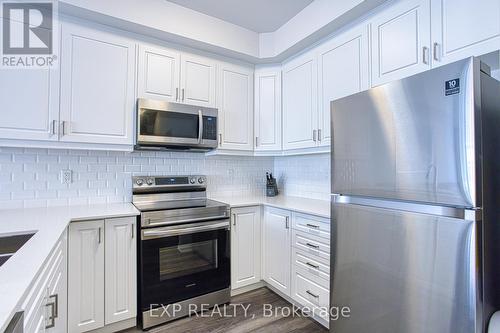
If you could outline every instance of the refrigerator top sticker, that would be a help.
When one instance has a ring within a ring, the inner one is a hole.
[[[453,95],[456,94],[460,93],[460,82],[459,78],[457,78],[455,79],[446,81],[445,84],[445,96]]]

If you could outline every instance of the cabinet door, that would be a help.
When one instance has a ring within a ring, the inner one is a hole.
[[[156,48],[142,45],[139,48],[138,87],[138,97],[143,98],[147,98],[175,102],[179,101],[180,95],[179,85],[180,63],[180,53],[172,50]]]
[[[284,150],[293,149],[315,147],[318,126],[317,109],[317,71],[316,60],[313,54],[307,54],[285,65],[283,69],[283,146]]]
[[[135,70],[135,45],[132,41],[102,30],[96,30],[67,23],[62,25],[61,85],[61,119],[63,123],[61,137],[62,141],[73,142],[133,145],[133,118],[135,110],[134,82]]]
[[[372,41],[372,85],[376,86],[391,81],[407,77],[426,70],[430,68],[430,0],[405,0],[396,3],[379,14],[371,21]]]
[[[260,246],[261,248],[261,225],[260,206],[251,207],[232,209],[231,244],[231,288],[235,289],[256,283],[261,280],[261,263],[260,259],[261,253]]]
[[[84,332],[105,326],[104,325],[104,253],[104,220],[97,220],[93,221],[74,222],[69,225],[68,287],[68,331],[73,333]]]
[[[281,68],[275,69],[268,69],[256,70],[255,76],[255,150],[263,151],[270,150],[281,150],[281,132],[281,121],[282,117],[281,106]]]
[[[263,230],[263,239],[264,243],[262,259],[264,260],[264,280],[279,291],[290,297],[290,276],[291,254],[290,219],[290,212],[278,209],[266,208],[264,217]]]
[[[55,316],[53,318],[51,313],[47,314],[49,318],[47,327],[45,331],[47,333],[65,333],[68,331],[67,324],[67,312],[68,290],[67,280],[68,274],[67,265],[68,261],[67,252],[67,235],[66,230],[60,240],[62,244],[61,249],[61,260],[57,267],[56,271],[49,282],[47,299],[48,303],[45,307],[52,308],[53,306]]]
[[[181,75],[180,79],[181,85],[180,98],[180,102],[187,104],[196,105],[207,107],[215,107],[216,103],[216,64],[213,60],[206,58],[189,54],[181,54]]]
[[[123,320],[136,317],[137,294],[136,273],[136,242],[135,217],[126,217],[122,218],[109,219],[105,221],[105,259],[106,263],[105,272],[105,324],[108,325]]]
[[[2,110],[0,120],[0,139],[9,139],[48,140],[57,140],[57,123],[59,119],[59,74],[57,70],[53,69],[38,69],[34,70],[22,69],[4,69],[0,71],[0,99],[2,102]],[[14,23],[21,25],[23,23]]]
[[[347,96],[369,88],[369,65],[368,42],[368,28],[365,26],[361,26],[336,37],[319,48],[318,53],[318,79],[319,101],[319,116],[320,126],[318,134],[319,145],[326,146],[330,145],[331,140],[330,115],[330,104],[332,100]]]
[[[253,71],[249,68],[231,65],[232,64],[220,64],[219,94],[219,140],[221,149],[244,150],[253,150]]]
[[[500,1],[496,0],[477,0],[473,1],[467,0],[432,0],[432,24],[433,58],[433,66],[444,64],[465,58],[471,56],[478,56],[500,49]]]

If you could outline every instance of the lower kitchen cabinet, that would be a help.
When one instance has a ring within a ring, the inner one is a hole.
[[[291,232],[290,225],[291,214],[289,211],[273,208],[265,208],[263,228],[263,253],[262,258],[264,262],[264,281],[284,294],[290,297],[290,279],[291,257]]]
[[[100,328],[115,322],[136,317],[136,260],[135,217],[75,222],[71,223],[69,227],[69,254],[68,277],[68,332],[84,332]]]
[[[261,209],[259,205],[252,207],[248,207],[232,209],[231,241],[232,246],[231,261],[231,289],[236,289],[256,283],[261,280],[261,253],[260,249],[261,245]]]

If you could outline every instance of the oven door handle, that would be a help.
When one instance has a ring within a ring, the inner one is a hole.
[[[147,226],[161,225],[185,223],[188,222],[193,222],[207,220],[206,216],[198,218],[193,218],[176,220],[172,219],[171,221],[168,221],[163,218],[159,218],[155,219],[151,218],[144,218],[144,225]],[[224,219],[228,217],[225,213],[224,215],[214,216],[210,216],[211,219]]]
[[[228,221],[223,222],[215,223],[199,226],[193,226],[191,225],[188,227],[177,226],[173,227],[158,228],[155,230],[142,230],[142,240],[145,240],[159,238],[174,236],[196,233],[221,229],[229,229],[230,225]]]

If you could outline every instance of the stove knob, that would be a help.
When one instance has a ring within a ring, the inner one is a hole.
[[[154,180],[155,179],[149,178],[147,180],[147,184],[151,186],[152,185],[155,183]]]
[[[136,183],[138,186],[142,186],[144,184],[144,180],[142,179],[138,179],[137,178]]]
[[[195,184],[196,180],[195,178],[190,178],[189,182],[191,183],[189,184]]]
[[[200,177],[198,179],[198,183],[201,184],[203,184],[205,182],[204,178]]]

